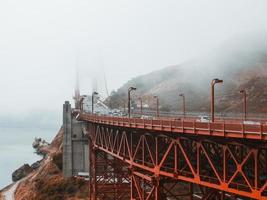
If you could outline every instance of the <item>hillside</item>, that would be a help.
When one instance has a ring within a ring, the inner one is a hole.
[[[161,70],[137,77],[129,81],[111,95],[110,99],[112,107],[123,107],[123,101],[127,102],[127,88],[131,86],[136,86],[138,91],[134,92],[133,98],[137,103],[137,98],[141,96],[147,104],[153,107],[155,103],[152,97],[157,94],[160,99],[160,104],[161,110],[170,111],[178,111],[181,107],[181,99],[177,94],[184,93],[186,97],[187,110],[192,112],[205,111],[209,112],[210,87],[210,83],[213,78],[219,78],[224,80],[224,84],[216,86],[216,108],[218,112],[236,112],[238,113],[242,111],[242,97],[239,92],[242,89],[246,88],[249,98],[249,111],[254,113],[267,111],[267,48],[267,39],[264,33],[263,34],[251,35],[235,40],[230,40],[220,47],[208,55],[202,57],[189,62],[167,67]]]
[[[42,150],[47,152],[46,157],[42,161],[38,169],[35,170],[26,177],[19,182],[14,195],[16,200],[63,200],[61,199],[71,200],[88,199],[88,183],[82,180],[73,178],[63,178],[62,169],[62,149],[63,129],[60,129],[59,133],[56,136],[53,141],[49,146]],[[0,192],[0,200],[2,194]],[[12,184],[15,185],[16,183]]]

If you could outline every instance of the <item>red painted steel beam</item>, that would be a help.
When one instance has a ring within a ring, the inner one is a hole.
[[[123,164],[123,162],[110,156],[104,152],[99,150],[100,149],[95,148],[94,144],[89,137],[90,152],[89,156],[90,162],[90,177],[89,183],[90,199],[95,200],[123,200],[131,198],[129,194],[130,192],[130,177],[129,170]]]
[[[159,177],[168,177],[172,179],[196,184],[217,190],[256,199],[267,199],[266,192],[267,188],[266,178],[260,181],[259,178],[262,170],[266,172],[266,169],[261,169],[259,165],[259,150],[262,154],[262,147],[258,146],[250,147],[243,144],[230,143],[228,140],[220,143],[212,141],[207,141],[195,140],[178,136],[174,138],[167,135],[163,136],[141,132],[132,133],[127,131],[132,129],[123,130],[116,125],[112,126],[102,122],[96,123],[90,123],[90,136],[93,146],[97,149],[120,160],[128,165],[130,169],[136,169],[132,175],[137,175],[143,179],[152,182],[161,178]],[[153,192],[148,195],[153,195],[158,199],[159,188],[153,185]],[[251,175],[244,169],[251,169]],[[132,184],[131,188],[136,187],[138,183]],[[133,177],[131,177],[131,181],[135,181]],[[139,131],[135,128],[131,130]],[[265,157],[264,153],[262,156]]]

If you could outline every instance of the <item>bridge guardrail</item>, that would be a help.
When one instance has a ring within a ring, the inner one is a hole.
[[[177,120],[170,118],[160,119],[149,119],[133,118],[121,117],[105,116],[93,115],[85,113],[79,113],[79,119],[96,123],[119,126],[129,128],[134,128],[174,133],[199,135],[216,136],[234,138],[242,138],[262,140],[267,140],[267,123],[253,124],[246,124],[239,122],[231,121],[222,120],[224,121],[206,122],[200,122],[196,120],[189,119],[185,119]]]

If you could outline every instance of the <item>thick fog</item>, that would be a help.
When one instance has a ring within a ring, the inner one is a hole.
[[[243,35],[267,30],[267,2],[263,0],[203,0],[199,1],[191,0],[118,0],[112,1],[100,0],[0,0],[0,88],[1,92],[0,105],[1,114],[9,114],[39,112],[60,112],[64,100],[70,100],[74,92],[76,69],[78,67],[82,93],[88,93],[92,91],[92,87],[97,88],[97,85],[103,85],[104,77],[106,78],[109,91],[116,89],[133,77],[153,71],[167,66],[181,63],[203,55],[207,55],[215,48],[230,39],[235,40]]]

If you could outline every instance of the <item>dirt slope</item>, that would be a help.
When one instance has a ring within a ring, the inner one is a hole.
[[[62,169],[62,149],[63,129],[62,128],[54,139],[50,146],[45,149],[48,153],[46,157],[42,162],[40,168],[36,171],[32,173],[23,181],[19,185],[16,191],[15,196],[15,200],[64,200],[62,199],[70,200],[87,199],[88,193],[88,184],[82,180],[78,180],[74,178],[64,179],[61,171]]]

